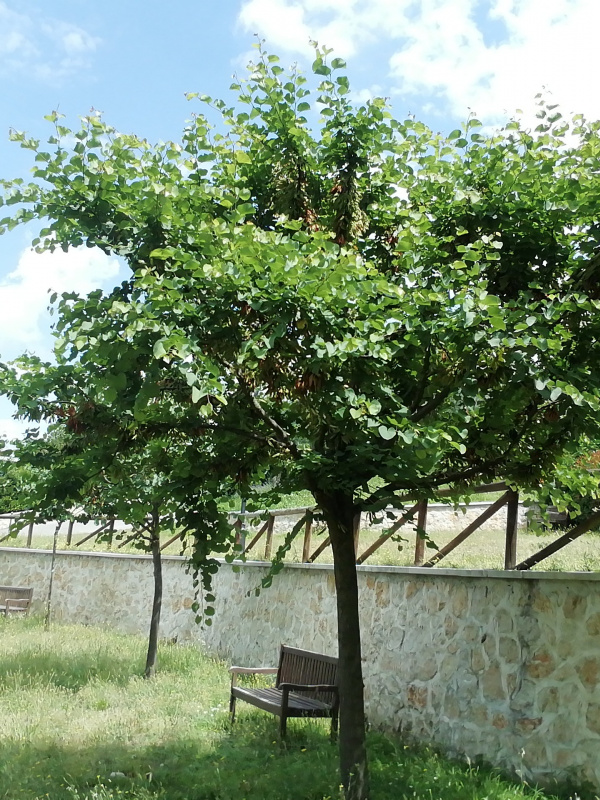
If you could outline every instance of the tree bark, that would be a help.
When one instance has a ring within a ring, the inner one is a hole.
[[[151,540],[151,549],[153,564],[154,586],[154,593],[146,662],[144,677],[149,678],[153,677],[156,671],[159,630],[162,602],[162,566],[160,544],[159,517],[157,512],[153,512],[150,532]]]
[[[47,603],[45,621],[45,630],[50,631],[52,608],[52,601],[53,583],[55,570],[56,556],[59,532],[62,524],[62,521],[56,524],[53,539],[53,544],[51,566],[49,586],[47,599]]]
[[[340,699],[340,726],[339,749],[341,779],[344,786],[347,800],[367,800],[369,793],[369,781],[366,746],[366,726],[364,704],[364,692],[362,668],[357,576],[353,521],[356,512],[351,494],[315,492],[315,497],[323,513],[328,526],[333,552],[337,607],[339,662],[338,675]]]

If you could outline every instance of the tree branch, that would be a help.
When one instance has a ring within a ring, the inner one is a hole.
[[[422,400],[429,376],[429,372],[431,359],[431,342],[428,343],[423,363],[422,373],[415,398],[410,407],[411,414],[413,414],[417,409]]]
[[[436,396],[431,399],[423,406],[415,411],[410,418],[411,422],[418,422],[428,415],[430,413],[440,406],[456,387],[452,386],[443,390]]]
[[[289,450],[297,460],[300,456],[300,452],[297,447],[291,436],[280,426],[278,422],[271,417],[262,407],[253,392],[249,392],[249,397],[253,406],[263,421],[267,423],[280,437],[280,442],[286,445]]]

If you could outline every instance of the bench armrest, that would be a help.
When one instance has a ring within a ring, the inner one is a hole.
[[[5,615],[8,616],[10,611],[28,611],[30,604],[30,600],[27,598],[6,598],[4,607],[2,609]]]
[[[258,667],[255,668],[251,667],[245,667],[233,666],[228,669],[231,675],[231,683],[232,687],[236,685],[237,675],[248,675],[252,674],[271,675],[276,674],[278,670],[277,668]]]
[[[229,668],[229,672],[233,674],[277,674],[277,668],[257,667],[259,668],[245,667],[233,666]]]

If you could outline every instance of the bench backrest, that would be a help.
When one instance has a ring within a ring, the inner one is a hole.
[[[4,604],[7,599],[25,600],[31,603],[34,588],[22,587],[0,586],[0,604]]]
[[[338,658],[333,657],[284,645],[281,646],[276,686],[284,682],[311,685],[320,684],[337,685]],[[301,692],[306,696],[328,703],[332,701],[332,693],[323,693],[316,691]]]

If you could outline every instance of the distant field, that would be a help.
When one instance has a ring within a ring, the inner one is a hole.
[[[472,569],[502,569],[504,562],[504,537],[502,531],[483,531],[479,530],[439,563],[439,567]],[[566,571],[600,571],[600,533],[591,533],[581,537],[535,568],[539,570]],[[413,564],[415,535],[409,527],[402,531],[406,541],[388,541],[368,559],[367,564],[407,566]],[[535,535],[524,531],[519,533],[517,553],[520,561],[539,550],[558,536],[561,532],[543,535]],[[132,544],[119,548],[116,537],[111,549],[106,542],[95,543],[92,539],[79,548],[73,544],[67,549],[65,536],[60,536],[59,549],[81,550],[103,552],[140,553]],[[359,554],[380,536],[380,531],[363,529],[360,536]],[[285,560],[296,562],[302,561],[302,534],[299,534]],[[456,534],[445,531],[430,531],[429,535],[438,547],[445,545]],[[42,549],[52,549],[52,535],[34,535],[32,547]],[[248,555],[249,560],[262,560],[264,556],[264,536]],[[21,533],[19,537],[7,540],[1,546],[24,546],[27,534]],[[181,555],[181,542],[176,542],[163,551],[165,555]],[[311,553],[315,550],[325,537],[325,533],[318,535],[316,527],[312,539]],[[328,548],[316,559],[317,563],[331,563],[331,549]],[[284,534],[280,533],[273,536],[273,551],[284,542]],[[426,558],[434,553],[435,549],[425,548]],[[253,528],[248,528],[247,541],[254,535]],[[81,539],[80,535],[72,537],[74,543]],[[164,535],[164,542],[171,537]]]

